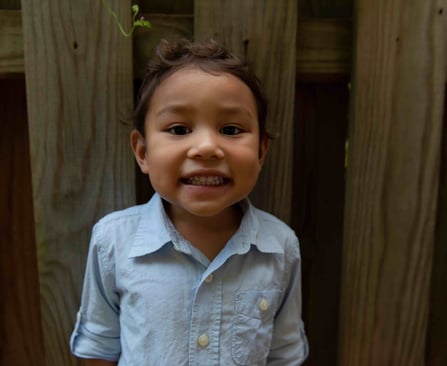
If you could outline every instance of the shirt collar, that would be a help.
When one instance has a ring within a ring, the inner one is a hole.
[[[156,252],[164,246],[170,243],[177,250],[191,255],[191,251],[187,243],[176,230],[165,211],[161,197],[156,192],[152,197],[149,202],[142,206],[142,213],[129,253],[129,258],[142,256]],[[282,245],[269,233],[263,233],[263,229],[258,209],[253,206],[247,198],[240,202],[243,213],[243,218],[239,230],[229,242],[235,254],[246,254],[254,245],[260,252],[269,253],[283,253]]]
[[[266,231],[263,219],[264,213],[252,205],[248,198],[247,198],[240,202],[241,207],[244,214],[240,227],[233,240],[234,245],[239,242],[241,247],[236,251],[241,254],[248,252],[252,246],[256,247],[260,252],[267,253],[283,253],[283,246],[271,232]]]
[[[150,200],[144,205],[142,207],[141,217],[136,230],[135,235],[131,244],[131,248],[129,254],[129,258],[143,256],[157,251],[164,246],[173,242],[167,226],[167,216],[165,212],[161,198],[158,194],[154,194]]]

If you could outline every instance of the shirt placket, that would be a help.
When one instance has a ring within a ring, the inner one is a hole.
[[[189,345],[189,365],[192,366],[200,365],[207,366],[219,365],[219,339],[222,311],[222,281],[216,273],[206,271],[203,275],[199,285],[195,292],[192,309]]]

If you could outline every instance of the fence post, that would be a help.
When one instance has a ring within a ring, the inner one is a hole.
[[[112,18],[99,1],[82,0],[77,2],[56,0],[41,2],[23,0],[22,5],[28,114],[35,225],[38,260],[46,366],[80,365],[69,353],[68,342],[79,303],[86,255],[92,223],[105,213],[134,203],[134,167],[128,145],[128,128],[120,124],[120,119],[132,106],[132,82],[131,39],[122,36]],[[108,4],[116,13],[125,26],[130,27],[130,1],[107,0]]]
[[[354,66],[346,198],[345,213],[339,360],[340,366],[420,366],[424,364],[436,211],[445,74],[444,32],[445,2],[433,0],[396,1],[382,0],[356,0],[356,52]]]

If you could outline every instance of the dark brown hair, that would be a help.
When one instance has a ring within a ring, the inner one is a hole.
[[[227,73],[237,77],[245,83],[250,89],[255,97],[258,117],[260,136],[262,138],[270,136],[266,129],[267,100],[264,94],[261,83],[252,70],[237,57],[232,54],[221,45],[214,40],[210,40],[202,42],[193,42],[183,39],[182,40],[172,41],[161,40],[155,50],[154,55],[148,64],[147,72],[140,88],[138,95],[136,107],[133,115],[134,127],[144,135],[144,124],[150,101],[156,89],[162,81],[180,69],[189,66],[194,66],[198,67],[204,71],[214,74]]]

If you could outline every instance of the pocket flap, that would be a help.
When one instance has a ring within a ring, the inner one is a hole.
[[[252,317],[261,319],[269,316],[275,313],[277,309],[278,300],[280,296],[280,290],[276,289],[272,289],[268,290],[256,290],[246,291],[240,292],[236,294],[236,314],[243,314]]]

